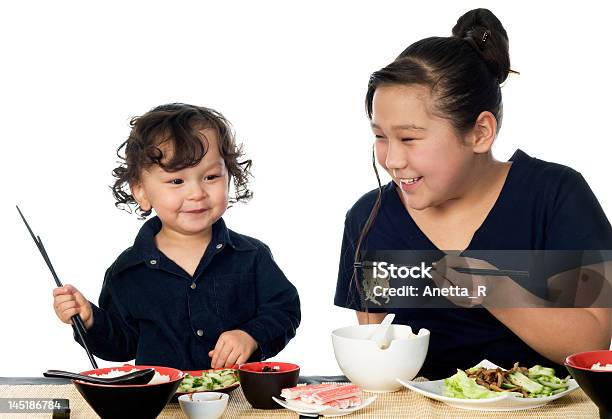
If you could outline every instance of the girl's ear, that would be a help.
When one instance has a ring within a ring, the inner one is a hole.
[[[135,200],[143,211],[148,211],[152,209],[151,205],[147,198],[146,194],[141,182],[136,182],[138,183],[130,184],[131,193]]]
[[[494,115],[488,111],[484,111],[477,117],[472,134],[472,147],[474,152],[478,154],[490,152],[497,133],[497,121]]]

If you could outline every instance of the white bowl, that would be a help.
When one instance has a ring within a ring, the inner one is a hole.
[[[181,395],[178,399],[180,406],[189,419],[217,419],[222,416],[227,407],[229,396],[228,394],[216,392],[207,392],[203,393],[198,393]]]
[[[332,340],[335,356],[339,367],[349,380],[366,391],[380,393],[398,391],[401,387],[396,378],[404,380],[411,380],[416,376],[423,364],[427,353],[430,333],[427,329],[420,329],[416,336],[409,325],[391,325],[389,332],[392,340],[390,346],[385,349],[380,349],[370,338],[378,324],[349,326],[332,331]]]

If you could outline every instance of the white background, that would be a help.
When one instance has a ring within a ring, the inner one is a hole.
[[[17,202],[42,238],[62,280],[76,285],[91,300],[97,302],[104,272],[122,250],[130,246],[142,223],[134,216],[116,209],[109,189],[116,148],[128,135],[128,119],[162,103],[179,101],[214,107],[228,116],[254,165],[253,202],[230,209],[224,216],[231,229],[259,238],[270,246],[279,265],[301,293],[303,320],[296,337],[276,359],[301,364],[303,374],[338,374],[330,339],[330,330],[357,322],[352,312],[332,306],[345,212],[359,196],[375,187],[375,179],[369,163],[372,138],[364,112],[364,94],[369,74],[388,63],[410,43],[427,36],[446,36],[460,15],[473,7],[490,7],[509,32],[512,68],[521,71],[503,86],[505,116],[494,154],[505,161],[517,147],[536,157],[569,165],[583,173],[610,218],[612,205],[610,182],[610,115],[609,6],[583,1],[564,6],[558,3],[460,2],[437,3],[400,1],[340,2],[167,2],[135,1],[114,5],[110,3],[25,1],[5,3],[1,11],[0,103],[2,162],[0,319],[0,376],[35,376],[50,368],[73,370],[89,369],[86,353],[73,341],[70,326],[60,323],[52,310],[53,281],[16,211]]]

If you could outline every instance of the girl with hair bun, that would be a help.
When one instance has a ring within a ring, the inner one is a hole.
[[[360,324],[380,322],[387,312],[395,313],[395,323],[411,325],[414,331],[424,327],[431,331],[428,355],[420,374],[434,380],[451,375],[459,368],[469,368],[485,358],[507,368],[517,361],[526,366],[540,365],[559,366],[570,353],[610,347],[610,310],[606,308],[531,308],[518,304],[511,308],[502,308],[455,300],[453,308],[373,308],[366,304],[356,268],[367,250],[414,250],[441,251],[504,250],[592,250],[612,249],[612,228],[596,198],[581,175],[568,167],[535,158],[518,149],[508,161],[497,161],[492,154],[492,146],[502,123],[503,104],[500,86],[511,73],[508,36],[499,19],[488,9],[474,9],[459,17],[450,37],[431,37],[417,41],[404,50],[393,62],[370,76],[366,97],[366,110],[375,137],[374,148],[376,161],[393,179],[388,183],[367,193],[355,203],[346,216],[335,304],[355,310]],[[464,279],[461,274],[451,269],[436,269],[450,285]],[[445,256],[448,266],[473,266],[474,261],[464,257]],[[511,287],[507,297],[514,298],[521,292]]]

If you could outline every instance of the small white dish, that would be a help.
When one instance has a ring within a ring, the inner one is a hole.
[[[432,399],[440,401],[450,406],[462,409],[470,410],[493,411],[512,411],[523,410],[540,407],[552,401],[560,398],[580,388],[574,379],[568,381],[569,386],[567,390],[552,396],[548,396],[536,398],[527,398],[519,397],[506,393],[501,393],[499,397],[495,397],[483,399],[463,399],[444,396],[444,380],[428,381],[415,381],[403,380],[398,378],[397,381],[404,386],[416,392]],[[487,360],[483,360],[477,366],[489,369],[494,368],[501,368]]]
[[[198,393],[181,395],[178,399],[182,411],[186,414],[189,419],[217,419],[221,417],[227,408],[229,398],[228,394],[217,392],[206,392],[204,393]]]
[[[363,400],[359,406],[343,409],[321,406],[317,406],[310,403],[306,403],[299,400],[285,400],[276,397],[272,397],[275,402],[289,410],[296,412],[304,416],[315,416],[320,415],[326,417],[338,417],[348,415],[364,408],[368,406],[376,400],[377,396],[373,396]]]

